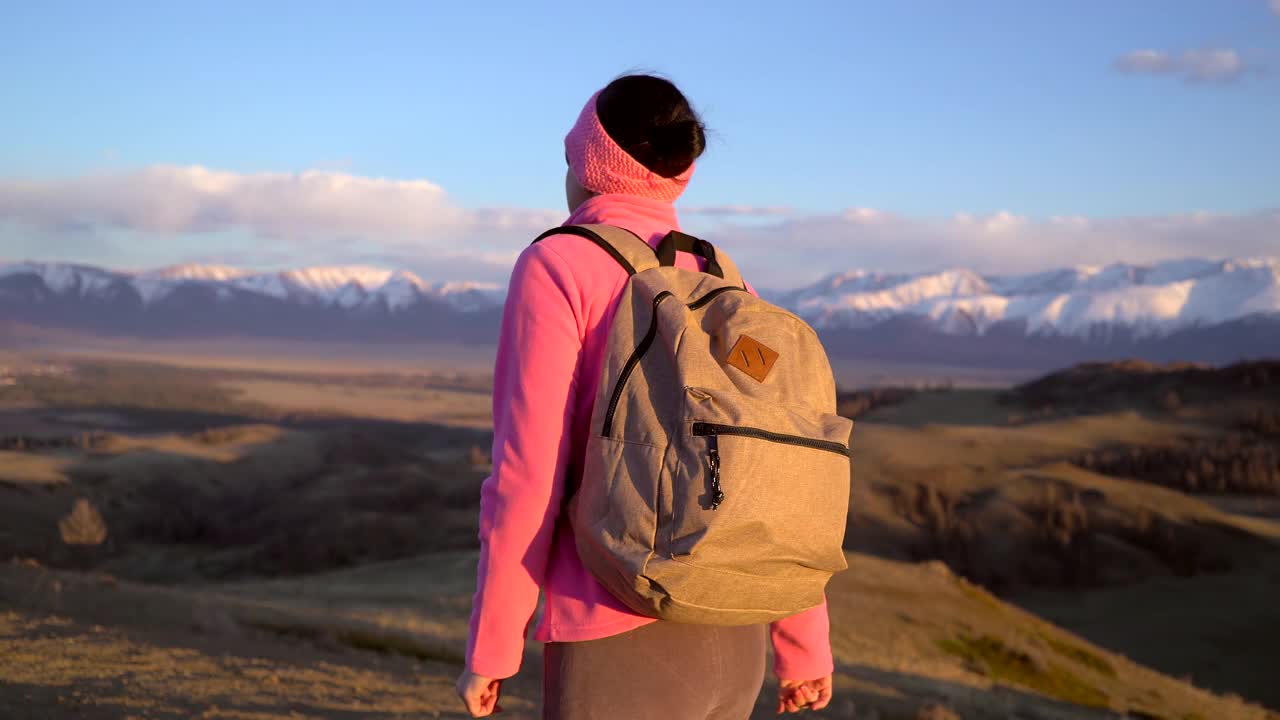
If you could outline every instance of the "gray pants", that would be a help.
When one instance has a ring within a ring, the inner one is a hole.
[[[544,651],[543,694],[543,720],[746,720],[753,710],[764,680],[767,633],[766,625],[730,627],[681,624],[658,621],[622,634],[597,640],[546,644]]]

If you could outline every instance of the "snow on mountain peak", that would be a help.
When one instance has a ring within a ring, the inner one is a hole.
[[[1146,264],[1083,265],[1030,274],[985,276],[963,267],[922,273],[892,273],[857,270],[832,274],[807,287],[769,294],[771,300],[792,310],[820,329],[869,327],[897,316],[919,317],[943,333],[981,335],[1003,323],[1019,323],[1027,334],[1089,336],[1101,327],[1122,326],[1141,336],[1157,336],[1187,328],[1209,326],[1259,314],[1280,314],[1280,258],[1243,258],[1222,260],[1185,259]],[[35,275],[54,294],[87,299],[112,298],[131,286],[146,305],[157,303],[187,283],[212,288],[217,301],[229,301],[244,293],[273,297],[283,302],[350,310],[404,311],[422,302],[441,303],[461,312],[495,309],[504,302],[504,285],[467,281],[426,282],[412,272],[359,265],[313,267],[282,271],[250,271],[222,265],[185,264],[140,272],[118,272],[71,263],[0,263],[0,281],[12,276]]]
[[[1080,266],[1032,274],[981,277],[967,270],[902,275],[855,273],[830,276],[809,287],[794,291],[785,297],[796,312],[819,327],[868,327],[892,316],[911,315],[927,318],[941,331],[957,334],[983,334],[1000,322],[1022,322],[1028,334],[1086,335],[1099,326],[1118,325],[1130,327],[1138,336],[1160,335],[1189,327],[1216,324],[1260,313],[1280,313],[1280,257],[1216,261],[1200,259],[1173,260],[1147,265],[1118,263],[1102,266]]]
[[[25,274],[37,275],[51,291],[62,294],[74,291],[83,297],[102,291],[117,278],[117,274],[95,267],[68,263],[46,262],[19,262],[0,265],[0,277]]]
[[[366,290],[377,288],[384,284],[393,273],[388,270],[364,266],[319,266],[275,273],[291,288],[311,293],[321,299],[331,299],[334,294],[346,286],[353,283]]]
[[[433,289],[436,295],[455,308],[464,311],[479,310],[491,307],[501,306],[505,297],[505,287],[495,283],[488,283],[472,281],[447,281],[436,285]]]
[[[174,265],[138,273],[137,277],[164,279],[185,280],[224,281],[250,274],[249,271],[225,265],[188,263]]]
[[[781,296],[781,304],[794,308],[799,314],[810,318],[820,325],[837,323],[841,316],[857,316],[868,322],[883,320],[897,313],[904,307],[922,307],[939,298],[960,298],[984,295],[991,291],[987,283],[980,275],[968,270],[954,269],[939,272],[913,275],[856,272],[830,276],[811,287]]]

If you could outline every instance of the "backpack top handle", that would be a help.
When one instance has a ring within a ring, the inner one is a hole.
[[[676,251],[689,252],[699,256],[706,260],[705,272],[721,279],[725,278],[724,272],[717,260],[715,250],[710,242],[692,236],[678,231],[670,231],[659,243],[656,252],[660,266],[670,267],[675,265]]]

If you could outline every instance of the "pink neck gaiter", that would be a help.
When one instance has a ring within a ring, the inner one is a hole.
[[[597,91],[587,102],[574,125],[565,138],[565,148],[571,170],[584,189],[601,194],[617,193],[659,200],[670,203],[681,195],[694,171],[693,164],[678,176],[667,178],[649,170],[616,144],[603,127],[596,111]]]

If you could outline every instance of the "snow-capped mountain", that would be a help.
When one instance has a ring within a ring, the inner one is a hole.
[[[439,301],[462,311],[485,309],[501,303],[504,292],[497,284],[447,282],[427,283],[413,273],[360,266],[314,267],[289,271],[257,273],[221,265],[187,264],[140,272],[113,271],[77,264],[25,262],[0,265],[0,279],[25,275],[38,277],[54,294],[89,299],[117,294],[126,288],[135,291],[144,306],[158,303],[183,286],[211,288],[219,298],[229,299],[235,290],[289,302],[349,309],[380,306],[393,312],[425,300]]]
[[[1260,315],[1280,314],[1280,257],[1215,261],[1181,260],[1145,265],[1084,266],[1026,275],[983,276],[965,269],[915,274],[887,274],[856,271],[832,275],[809,287],[771,295],[776,301],[823,329],[865,329],[899,317],[918,317],[945,334],[983,336],[1000,324],[1017,325],[1025,335],[1089,338],[1109,329],[1122,329],[1138,338],[1166,336],[1179,331],[1212,326]]]
[[[861,357],[892,361],[1055,366],[1078,360],[1123,356],[1221,362],[1241,357],[1280,356],[1280,257],[1226,260],[1180,260],[1147,265],[1084,266],[1023,275],[984,275],[965,268],[912,274],[853,271],[831,275],[811,286],[764,294],[817,327],[833,357]],[[260,337],[326,340],[443,340],[489,344],[496,338],[505,288],[493,284],[466,282],[427,282],[411,272],[367,267],[316,267],[277,272],[257,272],[217,265],[183,265],[132,273],[70,263],[0,263],[0,345],[5,323],[144,337]]]

